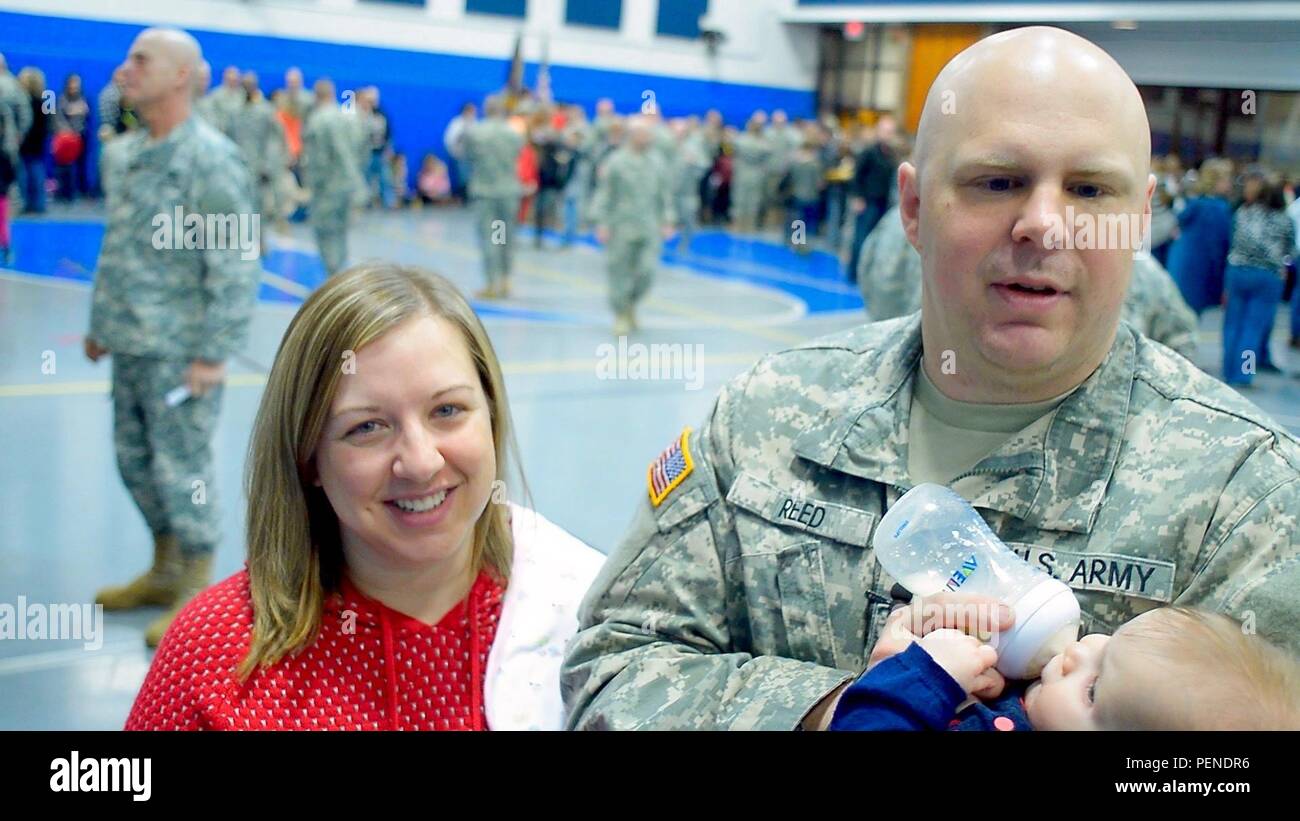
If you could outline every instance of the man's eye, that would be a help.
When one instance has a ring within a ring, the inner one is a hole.
[[[980,184],[984,189],[993,192],[1004,192],[1012,190],[1017,185],[1013,179],[1005,177],[997,177],[983,180]]]
[[[1105,192],[1100,186],[1093,184],[1082,184],[1075,186],[1074,190],[1081,197],[1090,199],[1102,196]]]

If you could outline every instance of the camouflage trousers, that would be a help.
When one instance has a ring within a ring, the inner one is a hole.
[[[680,251],[684,252],[688,250],[691,241],[698,228],[698,215],[701,203],[697,190],[683,193],[679,191],[674,198],[674,206],[679,219],[680,235],[678,246]]]
[[[764,187],[764,176],[757,170],[734,174],[731,190],[732,218],[740,230],[754,230],[758,225],[759,212],[763,203]]]
[[[345,267],[348,255],[347,236],[350,214],[351,201],[349,196],[335,196],[317,195],[311,199],[310,219],[320,255],[328,276],[337,273]]]
[[[622,231],[612,228],[607,249],[607,273],[609,285],[609,302],[616,315],[631,311],[651,287],[659,260],[661,241],[656,232]]]
[[[114,440],[118,465],[123,480],[154,536],[174,534],[187,555],[212,553],[219,539],[219,525],[213,490],[212,451],[211,446],[224,386],[219,386],[202,398],[192,397],[176,407],[168,407],[163,398],[171,390],[183,384],[188,361],[131,356],[112,354],[112,395],[114,410]]]
[[[484,273],[489,287],[496,287],[510,276],[511,270],[512,246],[520,198],[516,196],[475,196],[473,200],[477,231],[483,258]]]

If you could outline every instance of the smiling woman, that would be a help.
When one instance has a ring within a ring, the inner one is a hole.
[[[559,729],[563,722],[558,673],[564,642],[576,631],[578,603],[602,562],[601,555],[534,512],[504,500],[510,423],[501,371],[487,335],[463,297],[442,277],[416,269],[375,264],[334,276],[305,302],[286,332],[267,383],[249,448],[248,568],[196,596],[165,637],[128,720],[127,729]]]

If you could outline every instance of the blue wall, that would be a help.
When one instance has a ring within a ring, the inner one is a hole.
[[[375,84],[381,88],[381,103],[392,121],[396,150],[405,153],[413,172],[426,151],[444,155],[441,133],[466,101],[479,101],[505,84],[510,58],[480,58],[282,38],[193,30],[218,80],[224,67],[231,64],[258,72],[267,95],[282,83],[284,69],[295,64],[303,70],[308,85],[321,76],[330,76],[341,90]],[[599,97],[612,97],[620,113],[640,110],[645,90],[652,90],[666,117],[702,112],[709,107],[718,108],[729,123],[743,123],[754,109],[784,108],[793,117],[813,116],[814,92],[555,65],[551,67],[551,83],[557,100],[582,104],[592,113]],[[50,87],[59,91],[66,73],[79,73],[92,105],[143,25],[127,24],[0,12],[0,48],[13,72],[28,64],[43,69]],[[532,85],[537,71],[536,63],[526,66],[525,82]]]

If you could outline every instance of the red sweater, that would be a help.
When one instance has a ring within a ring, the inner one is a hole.
[[[240,572],[202,592],[182,610],[162,641],[126,723],[126,730],[348,729],[353,730],[487,730],[483,702],[484,671],[495,634],[504,590],[485,573],[480,574],[468,595],[432,627],[368,598],[345,580],[339,593],[327,597],[319,637],[301,652],[256,672],[242,686],[234,673],[249,648],[253,617],[246,570]]]

